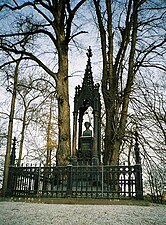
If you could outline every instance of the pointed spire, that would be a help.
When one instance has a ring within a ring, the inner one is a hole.
[[[90,46],[89,45],[89,49],[86,50],[89,52],[86,53],[88,57],[88,61],[90,61],[90,58],[93,56],[92,51]]]
[[[91,59],[92,55],[92,51],[90,45],[88,50],[87,48],[88,53],[87,51],[87,54],[86,52],[88,59],[86,67],[84,76],[83,81],[83,86],[89,87],[91,90],[93,89],[94,85],[92,74]]]

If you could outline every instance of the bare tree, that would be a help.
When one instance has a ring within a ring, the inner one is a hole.
[[[17,119],[21,120],[21,131],[20,136],[19,155],[17,163],[19,167],[22,159],[23,150],[23,146],[25,137],[26,128],[27,130],[29,125],[30,125],[32,120],[34,120],[34,114],[37,114],[37,111],[39,111],[39,109],[44,103],[50,94],[51,89],[51,85],[49,85],[48,81],[41,78],[41,77],[34,79],[33,76],[31,76],[19,80],[17,89],[18,95],[18,108]],[[25,76],[29,76],[26,74],[30,71],[27,71]],[[40,116],[39,113],[38,116]],[[28,128],[31,129],[31,128],[32,127]]]
[[[7,137],[6,124],[6,120],[4,120],[3,115],[2,116],[0,112],[0,189],[1,191],[3,180],[3,174],[4,168],[5,154],[5,150]]]
[[[7,143],[5,159],[4,171],[3,184],[3,195],[5,195],[7,188],[8,177],[9,169],[10,160],[10,156],[12,141],[13,125],[15,109],[16,97],[17,91],[18,79],[19,71],[19,67],[21,60],[20,58],[20,60],[16,62],[16,65],[14,73],[14,82],[13,86],[12,95],[9,118],[8,126]]]
[[[164,35],[165,31],[164,19],[165,17],[165,7],[160,5],[159,2],[155,3],[151,1],[135,0],[119,1],[121,2],[106,0],[105,1],[93,0],[98,21],[98,26],[100,34],[103,60],[103,66],[102,89],[105,104],[106,116],[104,163],[115,164],[119,164],[119,157],[120,149],[125,132],[128,116],[128,112],[130,97],[133,91],[133,86],[136,75],[138,71],[141,67],[154,67],[160,69],[165,70],[165,66],[163,58],[165,54],[165,46],[166,40]]]
[[[136,86],[133,96],[131,100],[131,108],[133,113],[133,117],[131,119],[134,124],[136,124],[139,130],[141,151],[142,157],[142,161],[144,166],[145,178],[148,182],[146,182],[150,188],[151,196],[157,200],[161,199],[164,188],[165,183],[166,153],[166,122],[165,118],[166,112],[166,102],[165,87],[166,85],[165,74],[158,76],[158,79],[155,79],[154,74],[146,72],[146,78],[142,75],[137,79]]]
[[[59,1],[55,0],[51,1],[52,0],[42,0],[38,1],[34,0],[35,1],[28,1],[22,4],[18,1],[14,1],[13,4],[1,4],[0,9],[1,12],[6,9],[10,10],[15,12],[19,10],[23,15],[20,21],[16,21],[22,24],[22,28],[18,31],[7,32],[0,36],[1,40],[1,44],[0,48],[3,50],[7,50],[13,53],[18,55],[23,54],[25,58],[33,61],[49,74],[56,82],[56,86],[58,105],[59,117],[58,115],[59,137],[59,144],[57,157],[59,164],[66,164],[69,162],[70,154],[70,109],[69,104],[68,81],[68,46],[70,41],[76,36],[82,32],[80,31],[77,33],[71,34],[71,30],[72,24],[74,17],[78,10],[86,0],[82,0],[78,1],[76,5],[71,8],[70,1],[63,0]],[[39,46],[36,47],[35,52],[31,45],[29,49],[18,48],[18,42],[20,46],[20,44],[27,39],[35,39],[39,41],[38,36],[43,38],[45,42],[40,42],[42,46],[46,45],[43,49],[43,51],[39,52]],[[46,57],[44,53],[50,53],[53,60],[53,62],[46,62]],[[26,9],[30,9],[31,15],[25,14],[27,13]],[[32,15],[38,19],[38,21],[33,20]],[[45,56],[42,58],[43,54]]]

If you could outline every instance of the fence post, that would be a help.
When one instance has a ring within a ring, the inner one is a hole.
[[[12,147],[10,158],[9,172],[8,175],[7,190],[7,194],[8,196],[12,196],[14,189],[14,179],[15,181],[14,174],[15,161],[16,155],[16,137],[14,137]]]
[[[72,195],[72,165],[68,165],[67,168],[67,186],[66,193],[66,197],[71,197]]]
[[[101,181],[102,183],[101,182],[102,188],[102,197],[103,199],[104,189],[104,169],[103,164],[102,162],[101,169],[101,174],[102,172],[101,177]]]
[[[135,165],[135,183],[136,195],[136,199],[141,200],[143,200],[143,191],[142,176],[142,168],[140,164],[136,164],[138,165]]]
[[[141,200],[143,199],[143,189],[142,174],[141,160],[140,155],[138,140],[138,133],[136,130],[135,135],[135,145],[134,149],[135,153],[135,159],[136,163],[135,168],[135,183],[136,195],[136,199]]]
[[[12,152],[11,150],[10,161],[10,165],[15,165],[16,151],[16,140],[17,142],[16,137],[14,137],[13,141]]]
[[[37,197],[39,197],[40,193],[39,195],[40,187],[40,180],[41,176],[40,178],[41,174],[41,164],[40,162],[38,173],[37,187]]]
[[[9,166],[9,173],[8,177],[7,190],[6,195],[8,196],[12,196],[14,189],[14,168],[15,170],[14,166]]]

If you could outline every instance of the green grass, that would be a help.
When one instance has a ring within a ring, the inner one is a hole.
[[[146,200],[140,200],[142,201],[136,200],[132,200],[124,199],[126,200],[118,199],[103,199],[79,198],[29,198],[15,198],[17,197],[9,198],[2,198],[1,196],[0,201],[15,202],[26,202],[37,203],[56,204],[71,204],[92,205],[126,205],[145,206],[150,206],[151,204],[151,202]]]

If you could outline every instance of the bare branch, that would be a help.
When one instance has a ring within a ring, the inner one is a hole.
[[[55,79],[56,79],[57,75],[57,73],[52,72],[41,60],[31,53],[26,51],[27,50],[21,50],[13,49],[8,46],[9,47],[2,45],[1,44],[1,49],[7,52],[12,52],[18,55],[21,55],[19,54],[26,56],[28,56],[28,59],[30,59],[34,61],[40,66],[49,74]]]

